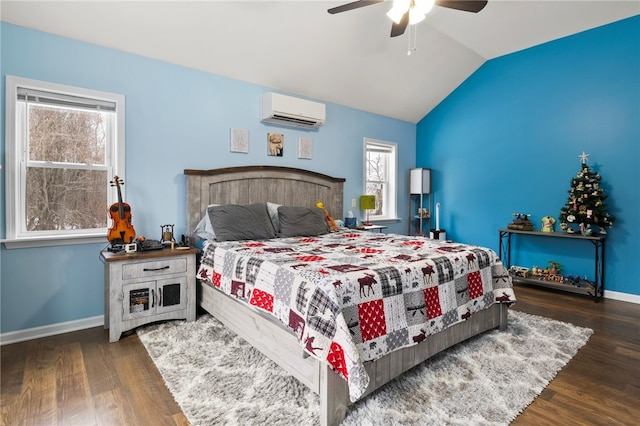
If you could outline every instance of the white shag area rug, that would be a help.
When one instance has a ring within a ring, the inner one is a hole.
[[[353,406],[342,424],[346,426],[379,425],[507,425],[525,409],[588,340],[593,330],[550,319],[510,310],[508,329],[503,332],[493,330],[450,348],[413,369]],[[185,415],[194,426],[227,425],[318,425],[319,400],[317,396],[209,315],[202,315],[194,322],[174,321],[138,328],[137,333]]]

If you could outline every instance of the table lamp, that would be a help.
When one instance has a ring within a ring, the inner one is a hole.
[[[375,195],[360,195],[360,209],[365,210],[366,214],[366,220],[364,223],[365,226],[369,226],[372,224],[369,220],[369,211],[376,209],[375,200]]]

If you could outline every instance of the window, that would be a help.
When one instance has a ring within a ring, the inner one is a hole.
[[[365,138],[365,194],[375,195],[376,199],[376,207],[375,211],[370,212],[370,218],[374,220],[397,219],[397,213],[396,197],[397,189],[397,144]]]
[[[5,193],[7,210],[5,246],[11,248],[106,241],[108,222],[108,207],[117,198],[108,182],[124,168],[124,96],[15,77],[6,76],[6,164],[7,168]]]

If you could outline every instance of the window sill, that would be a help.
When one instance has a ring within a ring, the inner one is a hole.
[[[17,249],[39,247],[45,247],[65,245],[87,244],[94,243],[106,243],[107,241],[106,234],[92,234],[88,235],[84,235],[50,236],[42,236],[26,238],[0,240],[0,242],[4,244],[6,249]]]
[[[376,224],[387,223],[392,223],[392,222],[396,223],[401,221],[401,219],[399,218],[370,218],[369,221]]]

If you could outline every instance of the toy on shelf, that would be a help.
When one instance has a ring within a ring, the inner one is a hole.
[[[418,208],[417,213],[418,217],[423,217],[421,218],[429,219],[430,217],[430,213],[428,209],[426,208]]]
[[[512,265],[509,270],[509,274],[512,276],[516,277],[527,278],[531,276],[531,271],[529,268],[518,266]]]
[[[592,290],[596,289],[596,285],[594,282],[587,279],[586,276],[582,278],[578,276],[572,276],[570,275],[565,277],[565,283],[572,285],[576,287],[585,288]]]
[[[549,216],[545,216],[541,219],[542,223],[542,226],[541,231],[544,232],[554,232],[554,225],[556,221],[553,217]]]
[[[558,262],[549,260],[547,268],[540,268],[534,265],[531,269],[517,266],[512,266],[509,270],[510,275],[514,277],[527,278],[558,283],[565,283],[566,279],[560,272],[563,266]]]
[[[533,231],[533,225],[528,218],[532,215],[528,214],[518,213],[513,213],[514,218],[513,222],[507,225],[508,230],[509,229],[525,231]]]
[[[562,264],[558,262],[551,260],[548,263],[548,269],[549,273],[554,274],[559,274],[562,268]]]

